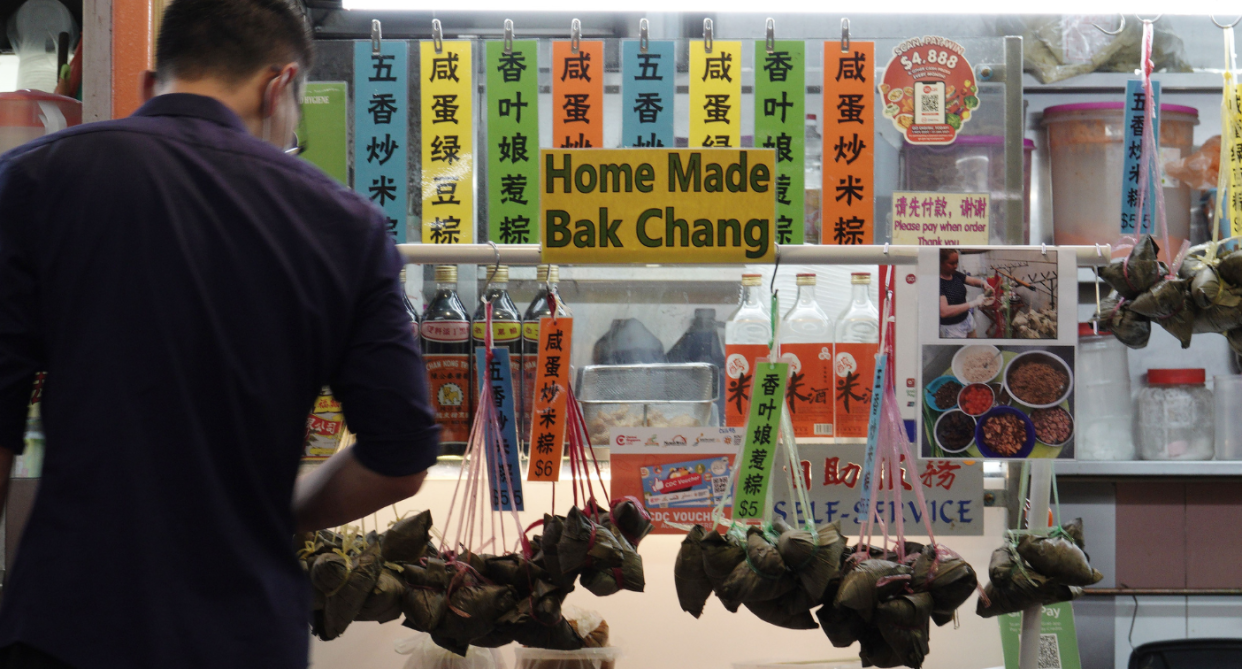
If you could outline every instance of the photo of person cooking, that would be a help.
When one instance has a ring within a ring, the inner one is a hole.
[[[960,253],[955,249],[939,249],[939,275],[940,283],[939,294],[940,338],[947,339],[976,338],[976,325],[973,310],[984,305],[991,296],[992,287],[983,280],[958,271]],[[984,291],[968,301],[968,287],[980,288]]]

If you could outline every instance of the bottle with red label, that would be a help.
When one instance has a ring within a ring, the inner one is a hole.
[[[486,315],[486,303],[490,301],[493,306],[492,318],[493,346],[509,348],[511,378],[515,388],[521,387],[522,360],[521,315],[508,292],[509,270],[508,266],[501,265],[494,267],[488,267],[489,285],[475,314],[472,329],[473,348],[485,347]]]
[[[436,292],[424,312],[421,327],[423,354],[428,373],[430,395],[437,422],[441,427],[441,455],[442,459],[459,460],[464,454],[469,437],[472,415],[471,409],[472,379],[470,318],[457,292],[457,267],[452,265],[437,265],[435,269]]]
[[[812,273],[800,273],[796,276],[797,296],[794,305],[782,320],[780,331],[780,360],[790,365],[786,395],[796,438],[833,437],[833,352],[834,330],[832,321],[816,301],[816,275]]]
[[[404,307],[411,322],[411,329],[416,341],[420,339],[420,317],[418,311],[411,302],[405,288],[406,284],[406,269],[403,267],[400,272],[399,279],[400,292],[402,297]]]
[[[523,442],[523,453],[528,453],[528,446],[525,442],[529,436],[538,361],[538,349],[540,333],[540,319],[552,315],[548,297],[550,293],[554,295],[558,316],[572,317],[572,313],[560,297],[557,288],[559,281],[559,269],[557,265],[539,264],[537,268],[538,291],[523,316],[522,333],[522,353],[523,379],[519,425],[519,437]]]
[[[878,309],[871,298],[871,275],[865,271],[851,274],[852,293],[851,304],[839,316],[836,326],[833,372],[834,388],[834,431],[836,437],[857,440],[866,440],[875,370],[875,356],[878,351],[880,335]]]
[[[769,294],[762,289],[762,274],[742,274],[742,293],[739,306],[726,323],[725,342],[725,365],[726,387],[725,416],[726,426],[733,427],[744,426],[748,418],[750,400],[753,394],[754,378],[757,363],[769,356],[772,336]]]

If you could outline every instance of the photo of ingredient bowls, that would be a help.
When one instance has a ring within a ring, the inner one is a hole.
[[[993,382],[988,384],[987,384],[993,391],[996,405],[1008,405],[1012,404],[1012,399],[1004,388],[1003,383]]]
[[[978,419],[975,434],[976,446],[984,458],[1024,458],[1030,455],[1036,442],[1035,428],[1030,418],[1023,412],[1015,408],[1006,406],[996,406]]]
[[[955,377],[946,375],[937,378],[925,386],[925,402],[930,409],[939,412],[944,412],[957,406],[958,396],[963,386]]]
[[[1033,408],[1049,408],[1059,405],[1068,398],[1073,388],[1073,373],[1068,364],[1058,356],[1044,351],[1027,351],[1014,356],[1005,369],[1003,385],[1008,394],[1023,405]]]
[[[936,443],[943,452],[950,454],[964,453],[971,445],[975,444],[976,420],[959,410],[955,409],[946,412],[937,419],[933,431]]]
[[[954,376],[965,384],[976,383],[987,383],[992,381],[1000,375],[1004,365],[1003,356],[998,348],[992,345],[981,344],[964,346],[953,355],[951,366],[951,370]]]
[[[1042,409],[1036,409],[1031,412],[1030,417],[1035,429],[1036,437],[1039,442],[1052,447],[1060,447],[1065,445],[1073,438],[1075,421],[1068,411],[1061,407],[1057,406],[1052,408]]]
[[[981,383],[972,383],[962,388],[957,399],[957,405],[960,410],[973,417],[981,416],[991,409],[995,404],[995,395],[989,384]]]

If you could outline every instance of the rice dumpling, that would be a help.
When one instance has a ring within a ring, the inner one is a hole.
[[[560,569],[564,572],[573,572],[588,567],[604,570],[622,566],[623,559],[622,548],[613,534],[607,529],[589,518],[574,506],[565,517],[564,527],[557,545]]]
[[[1231,285],[1237,287],[1242,287],[1242,250],[1236,250],[1218,258],[1217,270],[1220,276]]]
[[[432,513],[428,510],[398,521],[383,535],[381,542],[381,552],[384,562],[415,562],[424,557],[424,553],[431,540],[430,532],[432,525]]]
[[[380,623],[384,623],[395,620],[401,616],[405,584],[394,572],[386,568],[381,568],[376,584],[366,599],[361,609],[355,617],[355,621],[372,621]]]
[[[776,548],[786,566],[796,574],[802,587],[815,602],[821,600],[830,581],[840,575],[841,559],[847,542],[840,529],[840,519],[819,529],[815,537],[809,531],[789,529],[782,532],[778,538]]]
[[[870,559],[861,562],[851,570],[846,572],[836,596],[834,604],[839,607],[848,607],[858,612],[866,621],[870,622],[877,604],[902,591],[909,583],[913,570],[907,566],[884,560]]]
[[[834,647],[845,648],[857,642],[865,632],[868,626],[861,616],[855,610],[845,607],[838,607],[828,600],[815,614],[825,634]]]
[[[757,617],[767,623],[780,627],[797,630],[817,629],[818,625],[809,610],[804,609],[797,612],[788,612],[779,600],[770,600],[768,601],[747,602],[743,605]]]
[[[314,631],[323,641],[331,640],[339,636],[358,615],[379,578],[381,567],[376,546],[371,546],[352,560],[351,569],[345,581],[335,593],[328,596],[325,601],[322,613],[322,628]]]
[[[704,572],[718,595],[725,582],[737,566],[746,559],[746,549],[744,543],[738,539],[737,535],[731,532],[722,535],[714,530],[707,533],[701,541]]]
[[[1091,567],[1084,551],[1072,541],[1060,536],[1045,536],[1024,535],[1019,542],[1017,550],[1020,556],[1038,573],[1065,585],[1083,586],[1092,585],[1102,580],[1103,575]]]
[[[696,618],[700,617],[707,600],[712,593],[712,584],[706,573],[704,566],[702,541],[706,534],[702,525],[695,525],[683,540],[674,567],[675,584],[680,607]]]
[[[516,594],[511,586],[485,584],[471,574],[458,574],[450,586],[448,611],[435,631],[443,636],[468,645],[473,639],[489,634],[494,629],[497,620],[517,604]]]
[[[750,528],[747,533],[746,555],[744,561],[735,568],[717,595],[728,611],[735,612],[742,603],[772,600],[787,594],[798,584],[786,568],[785,564],[776,548],[759,528]]]
[[[1187,279],[1163,279],[1147,291],[1134,298],[1130,304],[1130,309],[1139,314],[1154,319],[1164,319],[1184,311],[1189,307],[1187,295],[1188,285]]]
[[[1100,276],[1120,294],[1128,300],[1134,299],[1145,292],[1160,280],[1166,269],[1157,257],[1159,248],[1150,235],[1144,235],[1132,249],[1126,259],[1116,259],[1100,270]]]
[[[620,534],[624,538],[634,547],[637,548],[642,539],[653,530],[653,526],[648,513],[635,498],[623,498],[612,501],[610,517],[612,524]]]
[[[920,667],[928,652],[929,620],[933,604],[931,595],[926,593],[900,594],[878,605],[875,612],[875,624],[889,646],[901,660],[901,664],[915,668]]]

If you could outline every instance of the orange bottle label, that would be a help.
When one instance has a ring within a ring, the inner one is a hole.
[[[472,384],[468,355],[462,354],[425,354],[424,358],[428,374],[430,395],[436,414],[436,420],[442,429],[440,437],[441,443],[468,442],[471,419],[469,401]]]
[[[833,343],[794,343],[781,345],[781,361],[790,364],[789,378],[787,383],[786,396],[796,437],[833,437],[834,386],[833,369]]]
[[[725,419],[727,427],[745,427],[749,413],[749,403],[753,394],[754,378],[757,362],[768,357],[770,353],[768,346],[760,344],[728,344],[726,348],[725,374],[726,378]]]
[[[878,344],[836,343],[833,366],[834,428],[837,437],[854,438],[867,438],[875,369],[875,356],[878,351]]]

